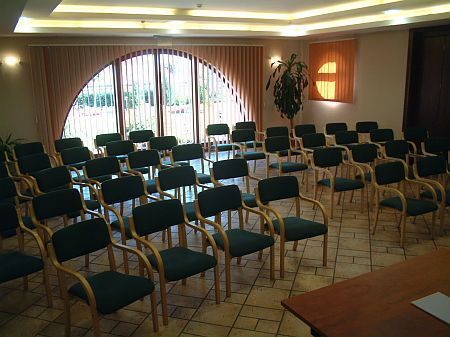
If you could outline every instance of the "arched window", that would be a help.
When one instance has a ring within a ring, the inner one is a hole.
[[[151,49],[132,53],[117,59],[97,73],[81,90],[69,111],[63,131],[63,137],[80,137],[87,146],[93,148],[93,140],[97,134],[115,132],[119,132],[126,138],[129,132],[134,130],[151,129],[158,135],[175,135],[180,143],[199,142],[204,141],[204,130],[208,124],[219,123],[227,123],[231,126],[243,119],[243,106],[237,92],[223,75],[215,66],[190,54],[181,51],[161,49]]]

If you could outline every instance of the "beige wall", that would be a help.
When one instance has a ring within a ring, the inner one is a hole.
[[[0,65],[0,136],[5,136],[12,132],[15,137],[23,137],[29,140],[39,140],[36,121],[36,111],[34,110],[31,86],[31,72],[27,45],[32,44],[117,44],[123,43],[138,44],[153,44],[156,40],[137,38],[133,39],[113,38],[43,38],[11,37],[0,37],[0,60],[5,55],[12,54],[20,57],[22,64],[12,68]],[[206,44],[211,43],[244,45],[249,44],[264,46],[264,79],[270,75],[270,58],[274,56],[285,58],[298,51],[300,47],[300,41],[289,39],[280,40],[274,39],[203,39],[199,40],[189,39],[174,40],[174,43],[199,43]],[[286,120],[282,120],[275,111],[271,95],[266,95],[264,101],[263,121],[264,126],[273,125],[288,124]]]
[[[354,104],[314,101],[307,101],[301,119],[303,123],[314,123],[319,130],[322,130],[327,122],[348,122],[349,128],[354,129],[356,121],[376,120],[381,128],[392,128],[397,136],[401,135],[405,89],[408,45],[408,30],[400,31],[382,32],[357,35],[358,42],[357,47],[354,100]],[[302,49],[307,58],[308,43],[303,42]]]

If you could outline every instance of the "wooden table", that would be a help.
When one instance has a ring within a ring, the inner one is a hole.
[[[430,253],[401,262],[370,273],[294,297],[282,301],[282,305],[311,327],[311,332],[313,336],[334,337],[450,337],[450,326],[411,304],[412,301],[439,291],[450,296],[450,250],[444,249],[439,249]]]

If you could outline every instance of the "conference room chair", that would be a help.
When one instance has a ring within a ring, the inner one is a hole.
[[[301,150],[292,149],[291,145],[290,138],[286,136],[277,136],[275,137],[269,137],[265,139],[264,148],[263,148],[266,155],[266,178],[270,177],[269,176],[269,172],[270,168],[277,169],[279,176],[284,173],[289,173],[303,171],[307,170],[308,166],[306,163],[306,153]],[[297,157],[298,154],[304,158],[305,162],[299,162],[292,160],[292,156]],[[276,157],[276,162],[272,163],[270,161],[272,156]],[[286,161],[283,161],[283,158],[286,158]]]
[[[312,133],[308,134],[304,134],[300,140],[300,149],[305,152],[307,153],[311,153],[312,154],[315,150],[325,148],[327,147],[326,139],[325,134],[321,133]]]
[[[129,141],[130,140],[140,148],[146,148],[147,145],[151,138],[155,137],[154,131],[150,130],[136,130],[134,131],[130,131],[128,137]]]
[[[422,150],[421,145],[425,140],[425,139],[429,137],[429,134],[427,129],[423,127],[408,127],[403,130],[403,139],[407,141],[412,149],[412,152],[418,154],[422,154]]]
[[[72,137],[74,138],[64,138],[58,139],[54,141],[54,147],[55,153],[59,156],[60,153],[64,150],[73,148],[82,147],[84,146],[83,143],[81,139],[77,137]]]
[[[120,140],[116,141],[113,141],[106,143],[105,150],[105,156],[113,156],[117,158],[121,163],[125,163],[128,154],[135,151],[136,150],[134,144],[131,140]]]
[[[209,167],[209,163],[213,163],[213,161],[205,157],[204,150],[201,144],[181,144],[173,147],[170,156],[171,162],[173,166],[182,166],[191,165],[191,161],[199,160],[201,172],[197,172],[197,176],[198,180],[201,184],[206,184],[211,183],[211,179],[209,174],[205,173],[205,160]]]
[[[236,257],[239,265],[243,256],[258,252],[258,259],[262,260],[262,253],[264,249],[270,248],[270,279],[274,279],[274,229],[268,217],[263,212],[246,206],[242,199],[240,189],[235,185],[228,185],[206,190],[199,193],[197,198],[194,202],[195,209],[197,217],[200,221],[202,228],[206,225],[212,226],[216,232],[212,235],[218,248],[224,252],[225,256],[226,297],[231,297],[231,259]],[[264,226],[260,227],[260,233],[244,230],[243,217],[243,209],[255,214],[264,218],[270,235],[264,234],[265,230]],[[226,230],[221,226],[221,213],[229,210],[238,212],[238,228],[234,228]],[[214,221],[207,218],[214,217]]]
[[[93,155],[89,148],[85,147],[77,147],[65,149],[60,152],[60,163],[65,166],[70,170],[76,181],[81,182],[85,182],[86,180],[83,174],[83,166],[85,166],[86,161],[93,159]]]
[[[110,224],[111,228],[119,231],[121,235],[121,241],[123,245],[126,245],[127,240],[132,238],[130,228],[129,217],[124,215],[124,203],[131,201],[132,205],[131,206],[132,210],[136,205],[136,199],[139,200],[139,204],[142,205],[147,203],[149,199],[154,200],[160,200],[147,192],[145,182],[141,176],[131,176],[126,176],[108,180],[102,182],[99,189],[99,200],[104,209],[105,220]],[[129,274],[129,266],[127,253],[124,249],[123,254],[125,272]],[[119,204],[120,206],[119,211],[114,205]],[[111,217],[112,214],[114,218]]]
[[[253,161],[253,172],[257,171],[256,170],[256,166],[257,160],[265,160],[266,156],[264,152],[257,151],[257,142],[255,137],[256,135],[254,131],[250,129],[238,129],[232,131],[231,136],[231,142],[239,147],[239,151],[233,156],[236,158],[242,158],[248,161]],[[251,149],[250,151],[247,149]]]
[[[87,183],[89,183],[98,189],[101,183],[114,177],[120,177],[125,175],[129,175],[129,173],[123,171],[119,161],[116,157],[110,156],[112,157],[103,157],[91,159],[86,161],[83,166],[84,178]]]
[[[34,194],[33,185],[32,181],[27,177],[12,175],[11,174],[8,167],[8,165],[6,162],[0,163],[0,179],[4,179],[8,178],[17,184],[19,196],[18,201],[21,204],[25,202],[30,200]]]
[[[394,134],[392,129],[389,129],[385,128],[383,129],[375,129],[370,131],[369,136],[370,142],[371,142],[377,145],[381,152],[383,145],[388,141],[394,140]]]
[[[265,137],[265,133],[263,131],[259,131],[257,128],[256,122],[252,121],[245,121],[243,122],[236,122],[235,126],[235,130],[251,130],[255,132],[255,138],[256,146],[257,148],[261,148],[263,144],[263,142],[259,141],[260,137]],[[255,147],[252,145],[254,145],[253,141],[251,141],[246,145],[251,148]]]
[[[300,148],[301,146],[301,141],[303,136],[307,134],[317,133],[316,132],[316,128],[314,124],[300,124],[295,126],[293,130],[293,137],[296,142],[296,146]]]
[[[37,154],[45,153],[45,150],[42,143],[40,142],[29,142],[27,143],[22,143],[16,144],[13,148],[13,160],[17,161],[20,158],[26,156]]]
[[[317,199],[318,191],[319,186],[330,188],[330,217],[332,220],[334,213],[334,196],[335,192],[340,192],[338,202],[339,205],[342,195],[342,193],[348,191],[352,191],[350,201],[352,201],[353,191],[357,190],[361,190],[361,213],[364,209],[364,189],[365,185],[364,172],[360,167],[350,162],[343,159],[344,155],[341,149],[336,147],[330,147],[328,148],[320,149],[313,151],[313,157],[312,166],[314,170],[314,199]],[[355,169],[361,174],[362,179],[358,180],[353,175],[350,178],[337,176],[338,168],[344,165],[349,168],[350,172]],[[319,180],[319,174],[323,174],[324,178]],[[334,173],[330,170],[333,168],[336,169]]]
[[[289,131],[288,127],[284,126],[277,126],[273,127],[270,127],[266,128],[265,134],[265,138],[276,137],[290,137]]]
[[[171,167],[171,162],[169,156],[170,152],[174,146],[178,145],[178,141],[176,137],[174,136],[161,136],[157,137],[154,137],[150,138],[149,144],[149,148],[157,150],[159,152],[162,159],[163,160],[161,164],[162,168]]]
[[[242,199],[244,203],[247,207],[253,208],[257,207],[255,196],[251,193],[250,188],[250,179],[257,181],[261,180],[250,175],[249,170],[248,164],[245,159],[235,158],[237,159],[232,159],[219,161],[214,163],[211,169],[211,175],[212,181],[216,187],[224,185],[222,181],[225,180],[241,178],[245,180],[245,188],[243,193],[242,191]],[[228,229],[231,229],[231,210],[228,214]],[[249,212],[246,212],[245,222],[248,223],[249,219]]]
[[[284,278],[284,268],[285,246],[286,242],[294,241],[293,251],[297,250],[298,241],[314,237],[323,235],[323,266],[327,265],[328,217],[324,207],[320,202],[303,196],[300,191],[298,179],[293,176],[282,176],[265,179],[258,182],[258,187],[255,189],[256,201],[261,211],[265,212],[270,217],[275,233],[279,235],[280,241],[280,277]],[[311,203],[320,209],[323,219],[323,223],[309,220],[300,217],[300,201]],[[295,199],[295,216],[291,216],[283,217],[277,209],[269,204],[271,202],[285,200],[287,199]]]
[[[400,160],[406,164],[407,170],[407,175],[409,179],[414,179],[413,165],[417,157],[415,153],[410,153],[410,146],[406,140],[393,140],[385,143],[383,148],[384,152],[384,158],[391,160]]]
[[[48,306],[52,308],[53,304],[50,284],[48,268],[46,258],[47,254],[45,250],[44,244],[38,234],[24,224],[21,216],[15,205],[8,203],[0,203],[0,212],[1,216],[0,227],[0,284],[20,278],[22,278],[24,291],[28,290],[28,276],[42,271],[43,281]],[[25,235],[30,236],[32,240],[36,244],[37,248],[38,256],[32,255],[25,251]],[[2,242],[3,240],[3,233],[9,233],[8,237],[17,236],[17,248],[12,248],[11,244],[8,245],[8,250],[3,250]]]
[[[343,122],[334,122],[332,123],[327,123],[324,128],[324,132],[327,140],[327,143],[330,145],[335,143],[335,136],[336,132],[343,131],[347,131],[348,129],[347,124]]]
[[[100,337],[100,315],[106,315],[111,314],[144,297],[150,295],[152,323],[154,332],[158,332],[158,323],[155,291],[155,285],[153,281],[153,272],[149,262],[143,253],[136,249],[116,243],[108,226],[103,218],[96,218],[83,221],[55,232],[51,237],[51,241],[48,245],[49,258],[57,273],[61,295],[64,303],[65,336],[69,337],[71,333],[71,304],[75,298],[86,303],[92,319],[93,336]],[[100,251],[106,249],[108,254],[109,270],[86,276],[71,267],[71,261],[79,257]],[[117,271],[117,264],[113,248],[132,254],[137,256],[139,262],[147,272],[147,276],[135,276],[121,273]],[[67,286],[75,280],[75,285]]]
[[[146,184],[147,192],[152,194],[157,192],[156,187],[155,176],[157,171],[161,169],[161,158],[158,150],[142,150],[129,153],[126,162],[126,170],[127,172],[135,175],[139,175],[145,180]],[[148,175],[146,179],[144,175]]]
[[[355,128],[360,138],[361,143],[362,142],[367,142],[369,139],[369,135],[371,130],[379,129],[378,128],[378,122],[374,121],[361,121],[356,123]]]
[[[20,176],[26,179],[28,179],[38,173],[39,171],[53,167],[52,163],[48,154],[44,153],[39,153],[20,157],[15,163],[17,176]]]
[[[449,159],[448,157],[448,153],[450,150],[450,137],[430,137],[425,139],[421,146],[422,148],[422,153],[425,155],[435,155],[440,156],[446,159],[447,163]],[[450,163],[449,166],[450,168]]]
[[[101,156],[105,156],[104,150],[108,142],[117,141],[123,140],[122,139],[122,137],[120,133],[109,133],[105,134],[101,134],[95,136],[97,137],[94,140],[94,144],[98,154]]]
[[[208,158],[211,159],[211,154],[214,150],[215,156],[215,161],[219,160],[219,152],[227,151],[227,158],[230,159],[230,153],[239,148],[238,147],[230,143],[230,130],[228,124],[211,124],[206,127],[206,141],[208,152]]]
[[[439,156],[428,156],[424,157],[418,157],[414,167],[414,175],[416,180],[423,181],[434,187],[439,205],[440,229],[440,233],[442,233],[445,221],[446,208],[450,205],[450,189],[446,188],[450,175],[447,164],[444,158]],[[420,193],[421,198],[433,199],[433,195],[429,190],[425,190]]]
[[[424,215],[432,212],[431,235],[434,239],[434,228],[436,216],[436,212],[438,208],[436,192],[432,186],[424,181],[408,179],[407,172],[407,167],[405,163],[401,161],[390,161],[392,162],[382,163],[375,166],[373,183],[376,189],[376,203],[374,227],[372,233],[375,234],[379,216],[379,213],[382,208],[387,208],[396,211],[400,214],[399,224],[400,230],[400,246],[404,248],[404,241],[406,226],[406,221],[407,217]],[[405,182],[419,185],[423,188],[429,190],[432,195],[432,200],[410,198],[405,195]],[[400,188],[389,186],[393,184],[398,184]],[[380,196],[380,193],[384,193],[383,200]]]
[[[359,136],[357,132],[358,131],[337,131],[335,134],[335,145],[338,146],[343,147],[347,152],[351,151],[352,147],[359,144]]]
[[[136,241],[137,248],[142,252],[144,248],[150,251],[147,257],[152,267],[158,271],[163,321],[164,325],[168,325],[168,316],[166,283],[182,280],[182,285],[185,286],[188,278],[194,275],[201,274],[203,277],[206,270],[214,269],[214,283],[216,304],[220,304],[220,272],[218,262],[219,257],[217,247],[211,234],[204,229],[200,227],[192,225],[186,218],[180,201],[175,199],[169,199],[155,202],[140,206],[133,209],[130,219],[130,227],[132,236]],[[187,227],[201,232],[203,240],[207,241],[212,248],[212,255],[194,250],[188,248],[186,231]],[[160,249],[150,241],[146,239],[149,235],[166,231],[170,233],[173,227],[177,227],[178,239],[178,244],[174,245],[170,240],[166,248]],[[143,271],[141,266],[140,271],[142,276]]]

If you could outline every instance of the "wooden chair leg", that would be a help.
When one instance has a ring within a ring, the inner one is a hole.
[[[284,278],[284,263],[285,245],[285,238],[284,238],[280,236],[280,278]]]
[[[406,214],[402,214],[402,221],[400,231],[400,246],[403,247],[404,247],[404,237],[406,226],[406,222],[407,216]]]
[[[364,190],[366,189],[362,188],[361,189],[361,210],[360,210],[362,214],[364,211],[364,193],[365,195]]]
[[[65,327],[65,335],[66,337],[70,337],[71,333],[71,319],[70,306],[70,302],[68,296],[67,291],[65,291],[64,305],[64,309]]]
[[[214,282],[215,294],[216,304],[219,304],[220,302],[220,279],[219,266],[217,261],[217,265],[214,268]]]
[[[294,243],[293,248],[294,251],[296,251],[298,247],[298,241],[297,239]]]
[[[163,324],[166,325],[168,324],[168,317],[167,302],[166,285],[164,275],[159,274],[160,285],[161,305],[163,320]]]
[[[330,210],[330,219],[333,219],[334,213],[334,191],[331,191],[331,195],[330,197],[331,201]]]
[[[327,264],[327,252],[328,238],[328,234],[325,234],[323,240],[323,266],[326,266]]]
[[[272,281],[275,277],[275,270],[274,272],[275,264],[275,251],[274,246],[273,244],[270,248],[270,278]]]
[[[431,236],[433,240],[435,238],[434,234],[434,230],[436,219],[436,211],[432,213],[432,217],[431,230]]]
[[[445,204],[440,207],[440,228],[439,235],[443,235],[444,224],[445,216],[446,207]]]
[[[225,267],[226,285],[226,297],[230,297],[231,295],[231,267],[230,269],[231,262],[231,258],[229,254],[229,252],[225,252]]]
[[[237,264],[240,265],[241,263],[242,258],[241,257],[237,257]]]
[[[249,222],[249,211],[246,211],[245,222],[247,225]]]
[[[374,227],[372,233],[373,236],[375,233],[378,221],[380,208],[377,202],[375,213]]]
[[[150,294],[151,310],[152,319],[153,327],[153,331],[158,333],[159,327],[157,312],[157,301],[155,291],[154,291]]]
[[[231,218],[231,210],[229,210],[227,211],[228,215],[227,213],[228,219],[228,225],[227,223],[228,227],[229,231],[232,227]]]
[[[42,272],[43,276],[43,282],[46,290],[46,294],[48,307],[53,307],[52,295],[50,285],[48,270],[48,268],[46,264],[44,264],[44,267]]]
[[[91,310],[92,324],[94,332],[94,336],[96,337],[100,337],[101,335],[99,318],[98,316],[97,309],[90,305],[89,305]]]

